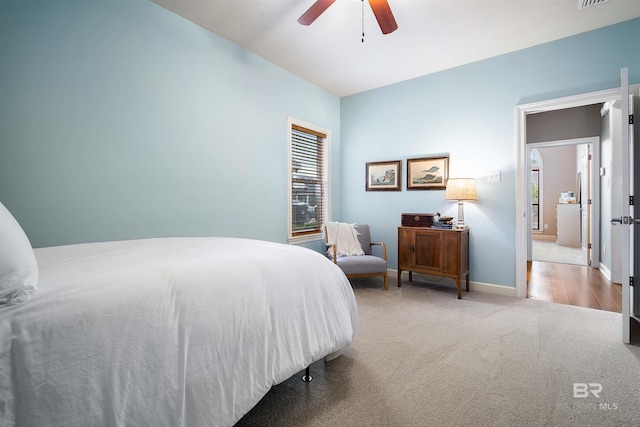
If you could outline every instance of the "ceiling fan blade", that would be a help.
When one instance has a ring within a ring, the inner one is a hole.
[[[317,19],[329,6],[335,2],[335,0],[317,0],[305,13],[298,18],[298,23],[305,25],[309,25]]]
[[[387,0],[369,0],[369,3],[378,22],[383,34],[388,34],[396,30],[398,27],[394,17]]]

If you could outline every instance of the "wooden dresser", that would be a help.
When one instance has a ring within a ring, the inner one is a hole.
[[[401,271],[409,271],[409,280],[412,281],[412,272],[416,272],[431,275],[446,277],[454,279],[457,285],[458,299],[461,299],[462,279],[466,277],[466,291],[469,292],[469,229],[439,229],[427,227],[409,227],[399,226],[398,231],[398,287],[401,287]]]

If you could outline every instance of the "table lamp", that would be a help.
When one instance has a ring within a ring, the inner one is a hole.
[[[456,228],[465,228],[463,205],[464,201],[477,201],[475,182],[474,178],[450,178],[447,183],[445,195],[446,200],[458,200],[458,217],[456,225]]]

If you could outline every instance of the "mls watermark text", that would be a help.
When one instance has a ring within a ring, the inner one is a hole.
[[[605,401],[592,402],[592,401],[577,400],[590,398],[601,399],[603,396],[603,386],[599,383],[573,383],[573,398],[577,399],[572,402],[566,403],[558,403],[556,409],[557,410],[586,412],[587,411],[616,411],[620,406],[616,403]]]

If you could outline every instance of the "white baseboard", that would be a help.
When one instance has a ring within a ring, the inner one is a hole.
[[[510,287],[501,285],[489,284],[487,283],[470,281],[470,290],[500,295],[505,296],[516,297],[516,291],[515,287]]]
[[[511,287],[480,282],[470,281],[470,291],[475,291],[488,293],[506,296],[516,297],[516,291],[515,287]],[[391,277],[397,278],[397,270],[388,269],[388,275]],[[415,273],[413,274],[424,276],[429,276],[419,273]]]
[[[547,241],[551,241],[555,242],[557,240],[557,236],[555,235],[532,233],[532,239],[534,240]]]
[[[611,273],[610,271],[604,264],[600,263],[599,268],[602,274],[610,281],[611,281]]]

